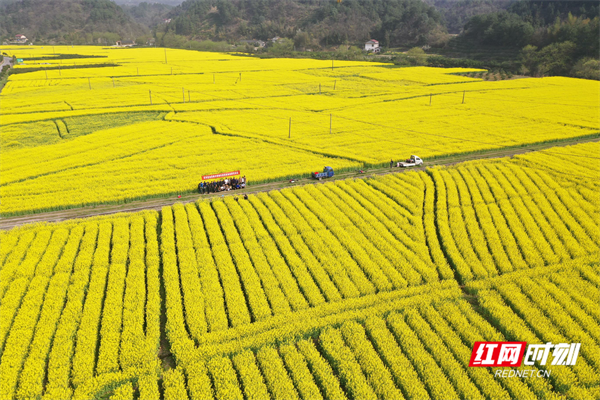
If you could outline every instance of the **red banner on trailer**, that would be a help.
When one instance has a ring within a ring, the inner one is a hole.
[[[224,178],[226,177],[240,175],[240,171],[238,170],[239,171],[235,171],[229,172],[216,174],[212,175],[208,175],[202,176],[202,180],[207,180],[211,179]]]

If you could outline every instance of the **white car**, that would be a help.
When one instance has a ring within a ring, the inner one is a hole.
[[[423,160],[415,155],[411,155],[410,159],[398,163],[398,167],[402,167],[404,168],[409,167],[413,167],[418,166],[423,164]]]

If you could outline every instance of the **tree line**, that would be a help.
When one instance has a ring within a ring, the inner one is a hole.
[[[534,76],[557,75],[566,75],[590,79],[600,79],[599,51],[600,9],[599,3],[584,1],[558,1],[554,2],[538,1],[519,1],[511,4],[506,10],[474,16],[465,24],[462,36],[479,44],[486,45],[522,48],[519,69],[520,73]]]

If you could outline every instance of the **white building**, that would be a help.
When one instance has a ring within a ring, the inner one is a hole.
[[[116,42],[116,46],[119,47],[131,47],[136,45],[135,40],[121,40]]]
[[[377,40],[372,39],[368,41],[365,44],[364,50],[367,51],[380,52],[379,43]]]

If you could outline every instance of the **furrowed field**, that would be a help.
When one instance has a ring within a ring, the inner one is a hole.
[[[0,398],[86,399],[91,398],[132,399],[378,399],[597,399],[600,395],[600,227],[599,143],[549,149],[510,158],[472,162],[365,179],[344,180],[258,194],[237,202],[232,197],[166,207],[159,211],[115,215],[53,224],[30,225],[0,233]],[[496,379],[491,368],[468,368],[474,341],[526,341],[530,343],[582,343],[576,366],[522,366],[520,370],[551,370],[550,378]]]
[[[2,155],[0,162],[0,215],[6,216],[194,192],[202,175],[241,169],[251,184],[302,176],[330,164],[336,171],[353,170],[382,164],[415,154],[427,160],[452,154],[470,153],[599,134],[597,99],[600,92],[597,82],[567,78],[520,79],[491,82],[459,75],[468,69],[400,68],[378,63],[322,60],[259,59],[236,55],[165,49],[124,49],[92,47],[10,47],[3,51],[24,60],[1,93],[0,136]]]

